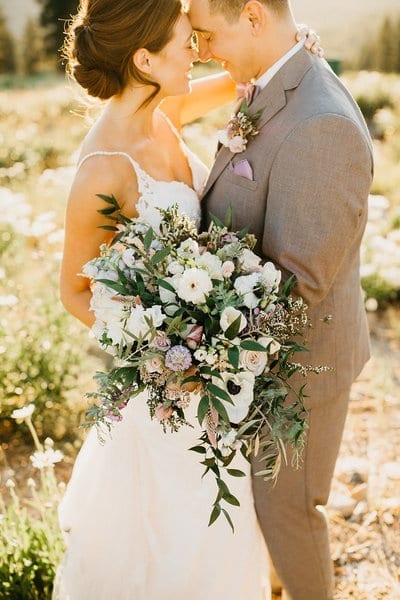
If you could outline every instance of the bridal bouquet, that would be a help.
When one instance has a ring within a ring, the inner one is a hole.
[[[232,232],[215,218],[207,232],[198,234],[194,225],[186,216],[179,214],[176,206],[161,211],[161,226],[157,232],[148,224],[137,219],[128,220],[119,213],[116,198],[102,196],[111,205],[101,212],[116,221],[116,234],[111,244],[102,246],[100,256],[84,265],[83,275],[92,280],[91,309],[96,317],[92,330],[100,346],[116,358],[116,363],[109,372],[96,374],[99,390],[89,395],[97,399],[97,404],[89,408],[87,424],[111,427],[112,422],[123,419],[123,409],[140,391],[147,390],[146,398],[151,417],[157,419],[165,430],[177,431],[181,426],[189,425],[186,412],[191,403],[195,403],[197,417],[203,432],[198,445],[190,449],[199,453],[206,470],[214,473],[218,487],[218,494],[212,510],[210,524],[223,512],[232,526],[229,514],[220,503],[239,504],[220,475],[223,468],[232,476],[242,476],[243,472],[228,467],[238,450],[249,459],[251,454],[260,455],[260,477],[276,478],[287,444],[291,445],[299,455],[306,432],[305,412],[302,400],[302,389],[296,391],[290,402],[287,397],[291,387],[288,379],[297,371],[311,369],[292,362],[293,355],[303,349],[295,339],[307,326],[307,308],[303,301],[290,295],[291,280],[280,289],[281,274],[271,262],[263,264],[253,251],[256,239],[245,231]]]

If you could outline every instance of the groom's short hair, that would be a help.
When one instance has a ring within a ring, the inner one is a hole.
[[[234,21],[238,19],[245,5],[247,4],[248,0],[209,0],[210,13],[221,13],[230,21]],[[289,8],[289,4],[290,0],[258,0],[271,10],[278,14],[283,14],[287,12]]]

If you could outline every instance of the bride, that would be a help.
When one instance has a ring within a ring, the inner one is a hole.
[[[216,492],[213,478],[201,478],[202,468],[195,453],[187,451],[201,434],[194,412],[192,418],[193,428],[183,428],[176,434],[164,434],[159,423],[150,419],[144,393],[130,402],[124,412],[124,419],[113,428],[112,437],[101,446],[94,431],[90,432],[77,459],[69,486],[60,507],[60,523],[66,539],[67,551],[56,578],[54,598],[60,600],[201,600],[217,596],[234,600],[265,600],[271,597],[266,550],[254,509],[250,477],[232,478],[232,492],[240,499],[240,508],[234,511],[235,534],[222,519],[207,528],[209,514]],[[73,19],[66,44],[68,64],[74,78],[91,96],[109,101],[84,141],[66,212],[65,243],[61,277],[61,298],[67,310],[89,327],[95,322],[90,307],[91,294],[88,280],[79,275],[83,264],[98,255],[99,245],[112,239],[102,227],[104,220],[98,211],[105,207],[97,194],[115,195],[126,217],[144,219],[156,228],[161,217],[155,207],[175,204],[199,224],[200,218],[199,197],[207,176],[207,169],[182,141],[178,132],[182,125],[235,98],[235,86],[226,73],[191,81],[191,71],[197,56],[191,25],[178,0],[83,0],[79,12]],[[249,475],[249,465],[243,458],[237,465]]]

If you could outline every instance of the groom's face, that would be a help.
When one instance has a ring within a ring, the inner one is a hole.
[[[239,83],[245,83],[255,76],[257,70],[254,59],[251,30],[251,25],[245,11],[233,22],[227,20],[223,13],[211,13],[208,0],[190,0],[189,17],[193,30],[197,33],[198,43],[199,59],[203,62],[213,59],[229,72],[233,80]]]

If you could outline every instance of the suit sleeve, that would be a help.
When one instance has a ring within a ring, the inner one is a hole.
[[[353,244],[358,244],[366,223],[368,194],[372,179],[372,160],[371,151],[366,139],[354,123],[346,117],[328,114],[313,117],[297,126],[283,142],[274,161],[270,175],[267,206],[262,243],[262,253],[277,264],[285,273],[294,273],[297,278],[297,293],[301,295],[310,307],[315,306],[325,298],[346,256]]]

